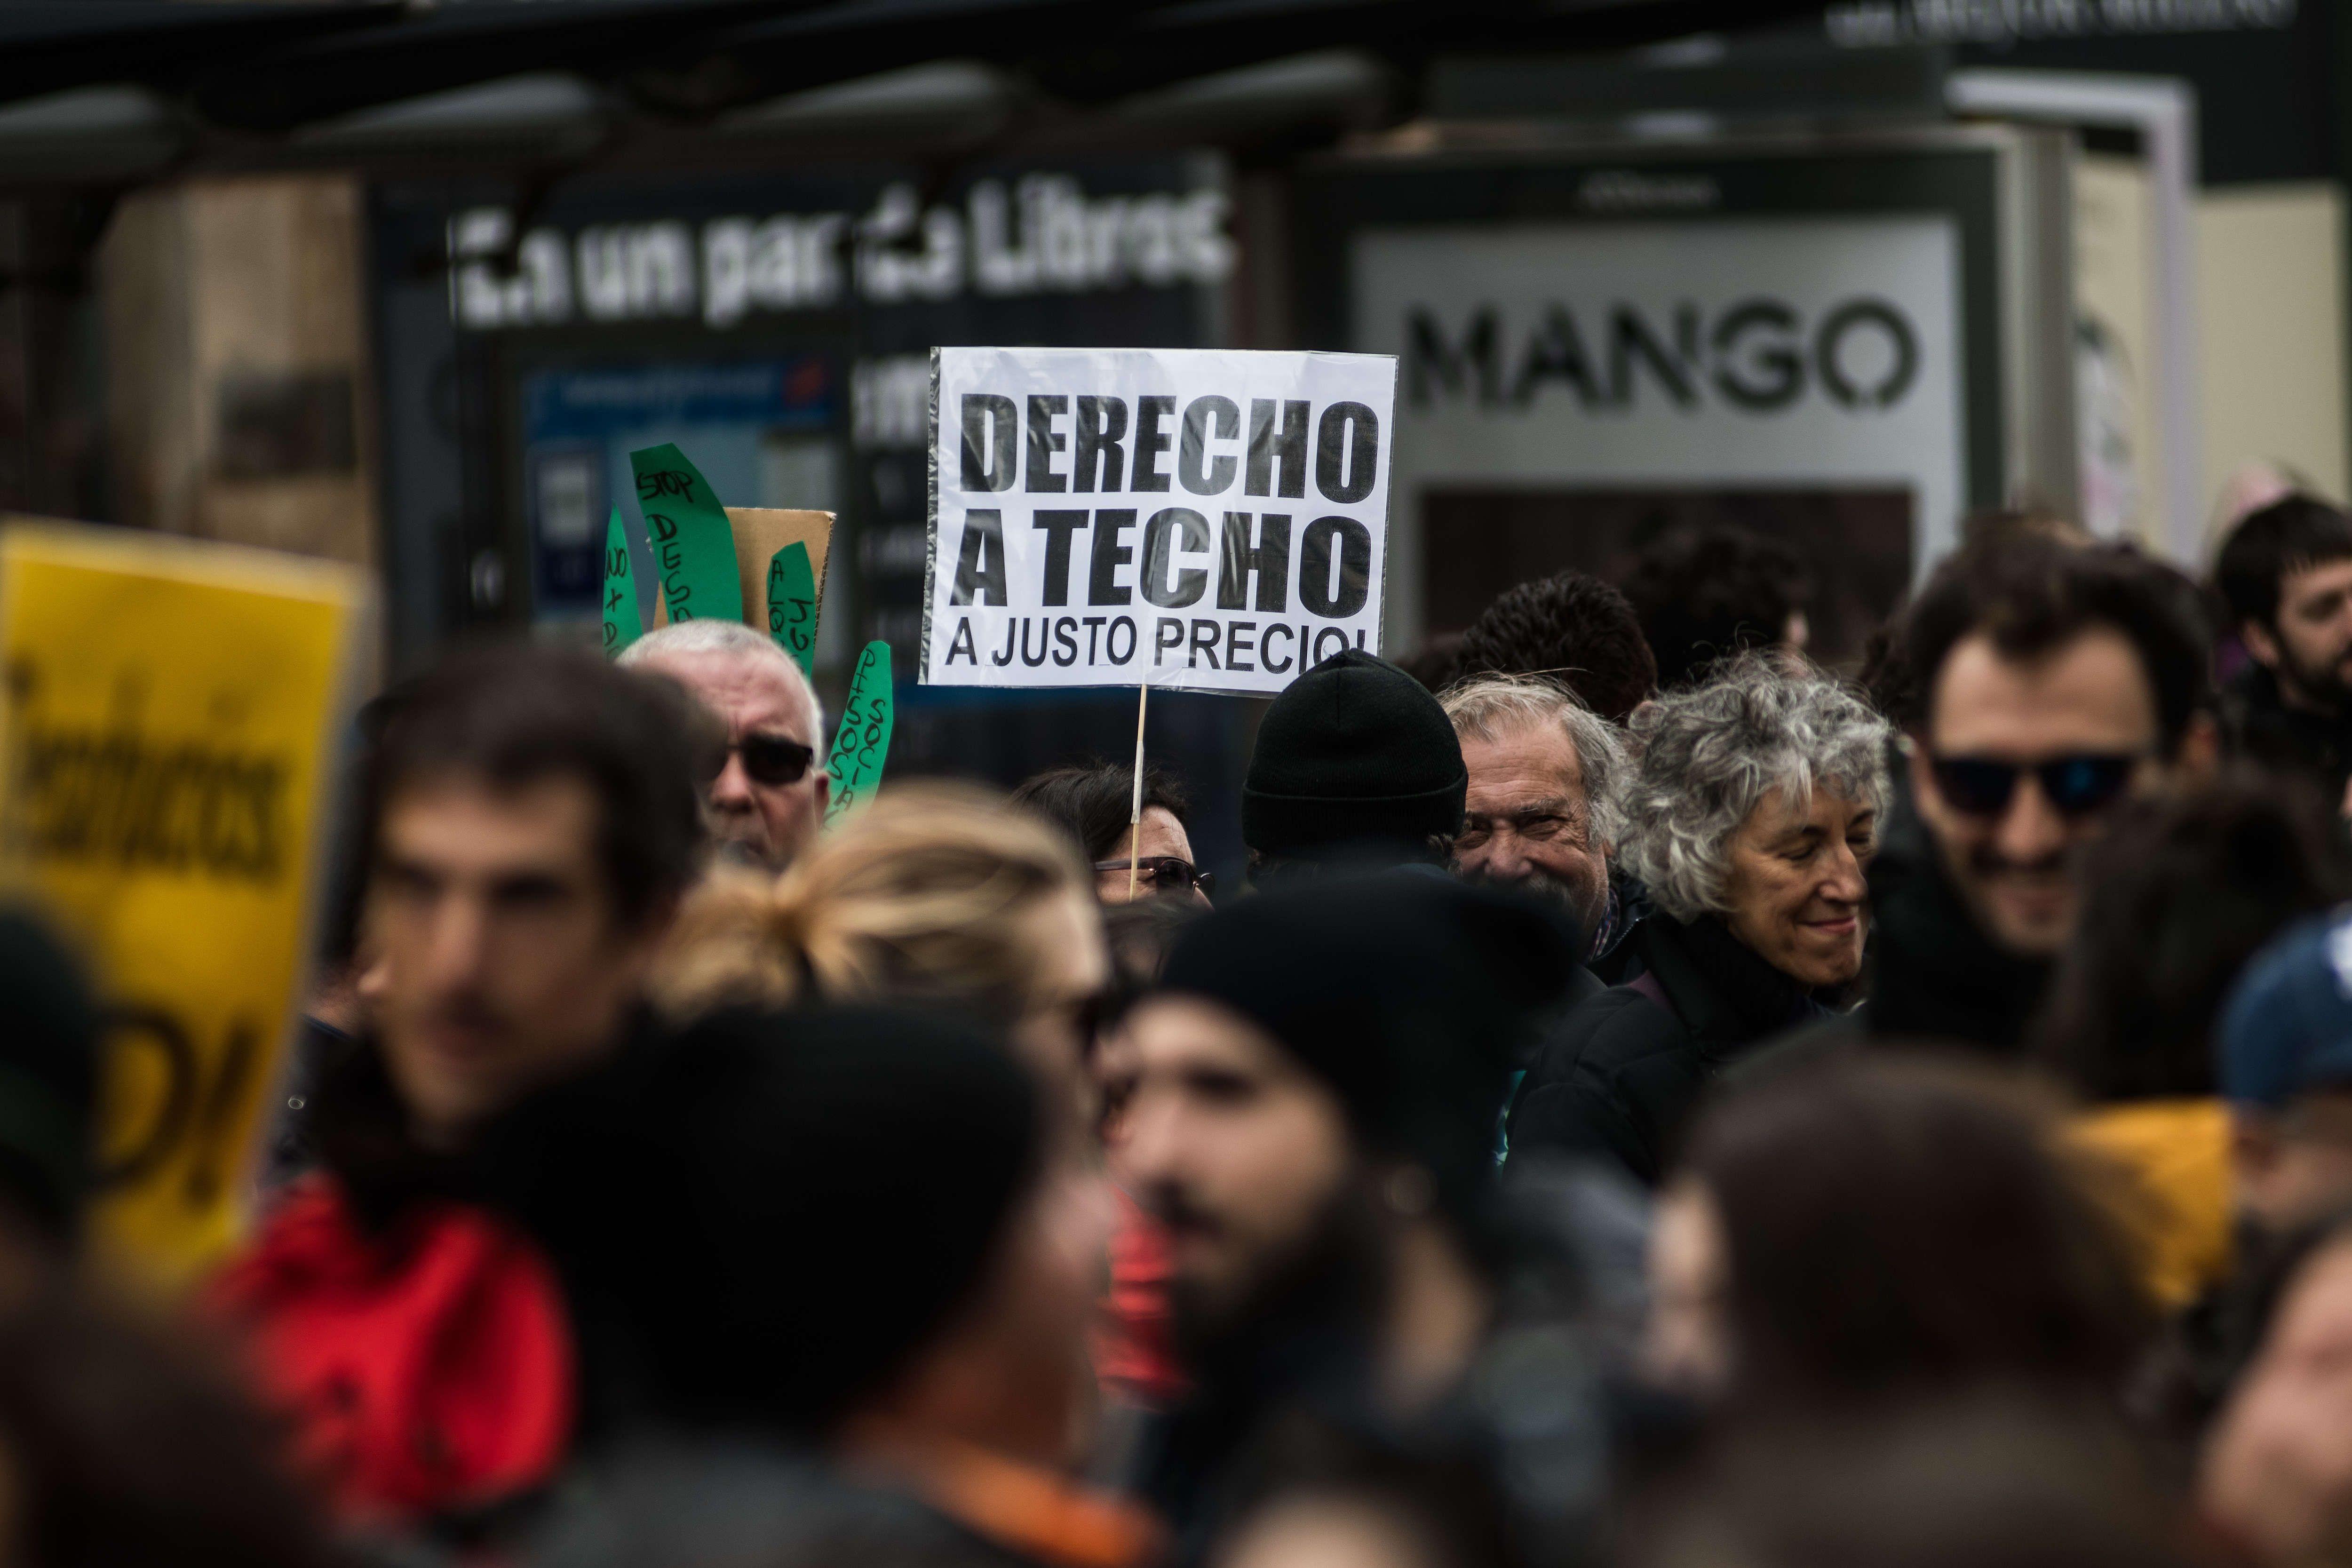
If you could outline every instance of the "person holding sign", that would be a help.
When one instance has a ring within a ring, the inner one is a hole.
[[[314,1127],[322,1169],[293,1184],[247,1250],[217,1283],[216,1302],[250,1333],[264,1393],[292,1418],[305,1466],[321,1473],[348,1517],[416,1521],[490,1504],[545,1483],[569,1449],[580,1407],[579,1341],[559,1283],[560,1238],[594,1228],[536,1184],[530,1156],[509,1152],[544,1098],[646,1049],[648,969],[704,851],[690,708],[669,684],[614,668],[594,655],[517,646],[453,659],[396,695],[363,782],[364,940],[382,970],[373,1034],[318,1091]]]
[[[630,645],[618,659],[619,666],[667,677],[719,718],[727,730],[728,755],[705,796],[711,831],[724,849],[751,863],[778,871],[791,864],[814,839],[825,814],[831,780],[816,751],[823,730],[819,701],[802,668],[779,643],[738,622],[704,618],[656,629]]]

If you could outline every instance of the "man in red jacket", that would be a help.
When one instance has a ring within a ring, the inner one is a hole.
[[[623,1055],[642,1034],[646,973],[702,850],[697,783],[710,747],[676,689],[582,653],[509,646],[452,659],[391,700],[363,779],[364,942],[376,966],[373,1034],[327,1079],[313,1110],[321,1169],[295,1184],[219,1285],[218,1299],[251,1335],[264,1392],[293,1416],[301,1454],[352,1520],[405,1521],[475,1512],[530,1491],[551,1476],[581,1418],[578,1337],[559,1275],[580,1216],[556,1219],[530,1180],[527,1129],[551,1100]]]

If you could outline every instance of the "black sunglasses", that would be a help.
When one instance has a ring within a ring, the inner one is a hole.
[[[806,776],[816,754],[812,747],[778,736],[752,733],[725,746],[715,748],[706,764],[705,786],[717,780],[730,752],[740,756],[746,774],[755,783],[770,788],[795,784]]]
[[[1205,897],[1213,895],[1214,873],[1198,870],[1191,862],[1176,857],[1149,857],[1135,862],[1139,878],[1150,885],[1156,893],[1180,894],[1195,889]],[[1095,863],[1093,869],[1097,873],[1126,872],[1130,863],[1127,858]]]
[[[1958,812],[1974,816],[1999,817],[2008,810],[2022,773],[2032,773],[2050,805],[2062,816],[2078,818],[2111,805],[2126,789],[2140,758],[2130,754],[2082,753],[2024,763],[1979,757],[1933,757],[1929,766],[1944,801]]]

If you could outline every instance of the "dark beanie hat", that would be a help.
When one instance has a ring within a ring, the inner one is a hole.
[[[1347,1110],[1353,1133],[1369,1152],[1416,1161],[1432,1173],[1441,1199],[1456,1214],[1468,1213],[1491,1172],[1496,1123],[1517,1052],[1543,1008],[1565,992],[1580,952],[1573,923],[1547,902],[1409,869],[1335,879],[1240,901],[1197,921],[1178,940],[1160,988],[1218,1003],[1259,1026],[1332,1088]]]
[[[78,965],[37,920],[23,910],[0,910],[0,1184],[28,1215],[62,1238],[76,1233],[90,1182],[99,1035],[99,1017]]]
[[[1244,843],[1265,856],[1296,856],[1376,842],[1406,842],[1417,847],[1432,836],[1454,837],[1462,824],[1467,780],[1458,740],[1439,702],[1412,676],[1367,653],[1348,649],[1309,668],[1275,700],[1261,723],[1242,797]]]
[[[645,1384],[641,1397],[657,1416],[695,1425],[744,1426],[820,1439],[861,1400],[883,1389],[969,1300],[1038,1169],[1043,1110],[1033,1079],[995,1039],[940,1015],[864,1007],[714,1016],[671,1042],[636,1082],[611,1085],[601,1111],[577,1116],[541,1183],[564,1185],[567,1208],[597,1216],[594,1233],[570,1247],[567,1283],[579,1300],[584,1357]]]

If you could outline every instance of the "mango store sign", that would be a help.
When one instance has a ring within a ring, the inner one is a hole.
[[[1396,360],[1387,355],[1220,351],[941,348],[932,353],[932,469],[922,678],[929,684],[1020,687],[1145,684],[1209,691],[1278,693],[1303,669],[1346,647],[1379,651],[1386,563]]]

